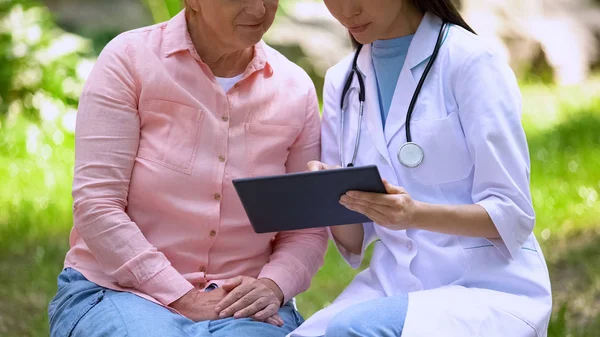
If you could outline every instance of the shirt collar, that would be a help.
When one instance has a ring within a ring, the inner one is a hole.
[[[165,23],[164,34],[165,57],[168,57],[176,53],[188,50],[196,59],[201,60],[194,46],[188,30],[185,14],[185,9],[183,9],[169,21]],[[253,72],[261,70],[268,66],[272,71],[273,67],[273,61],[274,55],[269,55],[266,49],[266,45],[262,40],[254,46],[254,56],[247,69],[246,73],[250,71]]]
[[[440,29],[443,23],[442,19],[430,12],[426,12],[415,34],[414,34],[406,56],[405,64],[410,70],[421,64],[432,55]],[[363,46],[358,59],[358,66],[365,78],[369,73],[373,74],[372,65],[372,44],[367,44]],[[448,35],[449,30],[447,30],[443,42]]]
[[[411,69],[417,66],[430,57],[433,53],[434,48],[436,44],[440,29],[443,23],[442,19],[435,15],[429,12],[426,12],[416,32],[413,37],[413,41],[417,43],[411,43],[407,54],[406,63]],[[446,37],[448,33],[446,30]]]

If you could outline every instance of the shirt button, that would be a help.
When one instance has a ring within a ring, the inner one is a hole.
[[[222,121],[227,122],[228,122],[229,118],[227,116],[223,116],[222,119]]]
[[[218,201],[221,200],[221,195],[219,193],[215,193],[214,195],[214,199]]]
[[[222,154],[220,157],[219,155],[219,161],[221,162],[225,162],[225,158]]]
[[[213,237],[216,236],[217,232],[215,230],[211,230],[209,234],[212,238]]]
[[[412,251],[413,247],[413,243],[410,241],[406,244],[406,248],[410,251]]]

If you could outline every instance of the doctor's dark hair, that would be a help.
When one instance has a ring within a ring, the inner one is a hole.
[[[410,0],[416,8],[423,13],[429,12],[452,24],[459,26],[472,33],[475,34],[477,33],[468,25],[459,12],[456,5],[454,4],[453,0]],[[359,43],[350,35],[354,47],[358,46]]]

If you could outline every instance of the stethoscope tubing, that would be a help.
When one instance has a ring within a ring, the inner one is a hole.
[[[344,107],[348,105],[347,96],[350,90],[353,80],[355,73],[359,83],[359,113],[357,133],[351,162],[346,166],[350,167],[354,166],[358,153],[358,149],[360,144],[362,120],[363,118],[366,92],[363,78],[357,64],[360,53],[362,49],[363,45],[359,45],[355,53],[350,71],[344,85],[340,102],[341,117],[339,137],[340,161],[341,165],[345,167],[344,156],[344,144],[343,140],[344,124],[346,109]],[[412,137],[410,129],[410,123],[417,100],[426,79],[439,53],[443,40],[444,34],[449,24],[445,20],[440,29],[434,50],[414,92],[406,116],[405,127],[407,143],[412,143]],[[401,164],[403,162],[399,157]]]

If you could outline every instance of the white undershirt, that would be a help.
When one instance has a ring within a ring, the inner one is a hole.
[[[221,85],[225,92],[227,92],[242,78],[243,74],[241,74],[230,78],[216,77],[217,82]]]

